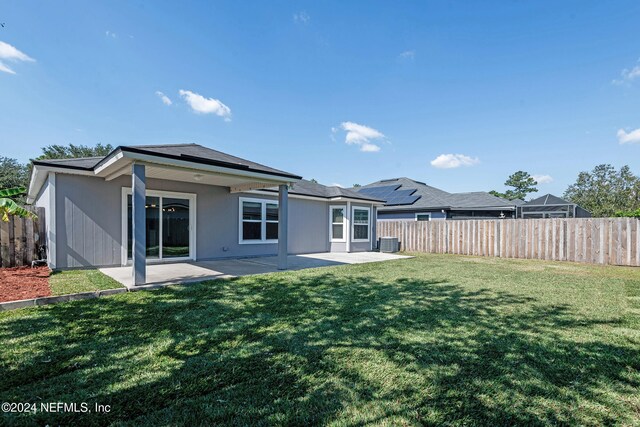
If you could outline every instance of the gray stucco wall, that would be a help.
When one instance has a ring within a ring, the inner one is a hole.
[[[121,265],[122,216],[122,188],[131,186],[130,177],[122,177],[112,181],[105,181],[100,178],[73,175],[57,174],[56,179],[57,251],[57,268]],[[242,244],[238,243],[239,197],[246,197],[277,200],[277,197],[252,194],[230,194],[227,188],[193,183],[147,179],[147,190],[169,191],[196,194],[196,251],[197,259],[213,259],[217,258],[273,255],[277,254],[277,244]],[[322,252],[330,250],[329,239],[329,202],[289,198],[289,252],[293,254],[301,253]],[[353,243],[352,251],[370,250],[370,244]]]
[[[56,174],[56,266],[60,268],[90,266],[116,265],[120,263],[121,219],[121,186],[114,182],[106,182],[99,178],[72,175]]]

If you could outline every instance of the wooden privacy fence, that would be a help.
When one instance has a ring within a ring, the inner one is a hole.
[[[379,237],[389,236],[399,238],[401,250],[413,252],[442,253],[513,258],[537,259],[631,266],[640,266],[640,220],[633,218],[591,218],[587,219],[521,219],[487,220],[377,221],[377,233]]]
[[[0,221],[0,263],[1,267],[9,267],[30,265],[33,260],[38,259],[38,251],[41,245],[44,245],[46,241],[45,228],[45,212],[44,208],[34,208],[30,210],[35,212],[38,218],[34,220],[10,216],[9,222]]]

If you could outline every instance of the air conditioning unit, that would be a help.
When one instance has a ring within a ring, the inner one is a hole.
[[[380,251],[381,252],[391,253],[398,252],[399,248],[398,238],[396,237],[380,237],[380,241],[379,245]]]

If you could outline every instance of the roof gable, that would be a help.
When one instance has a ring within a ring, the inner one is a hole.
[[[234,169],[250,171],[292,178],[296,180],[301,179],[300,176],[231,155],[196,144],[169,144],[161,145],[120,146],[103,158],[97,157],[69,159],[49,159],[32,161],[34,165],[52,166],[73,169],[95,170],[119,152],[128,152],[173,159],[199,164],[214,165]]]
[[[523,206],[542,205],[569,205],[574,204],[559,197],[555,196],[551,194],[547,194],[532,200],[524,204]]]

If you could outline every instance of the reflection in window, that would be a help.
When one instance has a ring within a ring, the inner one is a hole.
[[[176,198],[162,198],[162,232],[163,236],[162,253],[162,258],[183,257],[189,257],[189,236],[190,232],[189,215],[189,200]]]
[[[353,208],[353,240],[369,240],[369,210],[365,209]]]
[[[159,219],[160,215],[160,201],[159,197],[155,197],[147,196],[145,201],[146,231],[146,257],[152,259],[159,258],[159,247],[160,223]],[[133,237],[132,214],[132,196],[128,195],[127,199],[128,203],[128,257],[132,258],[132,243]]]
[[[244,200],[240,199],[241,217],[241,240],[249,242],[274,241],[278,239],[278,203],[266,200]]]
[[[242,240],[261,240],[262,218],[262,204],[258,202],[242,202],[242,231]]]
[[[344,239],[344,228],[345,220],[344,215],[345,207],[331,207],[331,240],[340,240]]]

